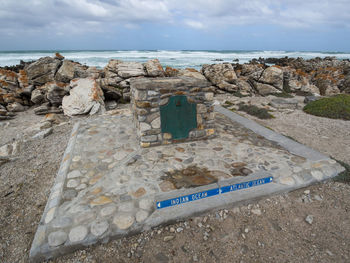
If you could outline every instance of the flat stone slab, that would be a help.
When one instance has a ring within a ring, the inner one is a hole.
[[[32,244],[30,255],[31,261],[38,261],[59,256],[85,246],[136,233],[164,223],[183,219],[206,211],[219,209],[258,198],[303,187],[335,176],[345,169],[330,158],[294,141],[261,126],[222,107],[216,106],[216,126],[217,136],[213,139],[147,148],[140,148],[130,112],[120,115],[103,115],[96,118],[80,122],[75,125],[49,198]]]

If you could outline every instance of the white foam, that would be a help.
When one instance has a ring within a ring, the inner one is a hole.
[[[239,59],[239,63],[245,63],[252,59],[261,57],[263,58],[274,57],[279,58],[287,56],[290,57],[302,57],[306,59],[317,57],[335,56],[339,59],[343,59],[350,58],[350,53],[333,53],[319,52],[263,51],[170,51],[172,50],[144,51],[132,50],[130,51],[62,51],[61,54],[67,59],[73,60],[89,66],[95,66],[103,68],[107,64],[110,59],[119,59],[125,61],[133,61],[144,62],[151,59],[158,58],[163,66],[169,66],[179,68],[193,67],[194,68],[200,69],[203,64],[209,64],[227,62],[231,62],[235,59]],[[27,52],[0,52],[0,66],[9,66],[19,64],[21,60],[26,61],[35,60],[45,56],[53,56],[54,51],[29,51]],[[223,60],[221,61],[214,61],[216,60]]]

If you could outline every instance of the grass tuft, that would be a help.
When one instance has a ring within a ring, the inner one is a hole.
[[[340,94],[335,96],[327,98],[320,99],[316,101],[313,101],[307,104],[303,109],[306,113],[317,116],[330,118],[335,119],[339,119],[350,120],[350,95],[344,94]]]
[[[247,113],[250,115],[257,117],[261,119],[270,119],[275,117],[269,113],[266,109],[257,107],[258,106],[252,105],[246,105],[242,103],[240,104],[239,105],[239,110]]]

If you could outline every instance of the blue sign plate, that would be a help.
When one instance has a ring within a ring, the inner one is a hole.
[[[249,188],[269,183],[273,181],[273,177],[265,177],[267,178],[263,178],[245,182],[235,184],[221,187],[188,195],[178,197],[171,199],[160,201],[156,203],[157,209],[160,209],[186,203],[214,196],[221,194],[230,192]]]

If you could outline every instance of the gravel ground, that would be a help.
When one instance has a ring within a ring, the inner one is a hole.
[[[349,223],[350,195],[350,185],[330,181],[283,195],[279,195],[237,207],[215,212],[171,225],[157,228],[134,236],[87,248],[51,261],[53,262],[269,262],[350,262],[350,227]],[[18,159],[0,166],[0,262],[27,262],[31,243],[46,202],[72,127],[73,120],[63,125],[54,127],[54,133],[42,140],[29,140],[22,145],[22,151]],[[298,110],[290,114],[282,113],[274,113],[276,119],[259,122],[291,137],[322,152],[349,163],[349,122],[321,118],[307,115]],[[35,116],[31,110],[19,115],[8,123],[0,122],[0,146],[14,138],[22,138],[31,133],[30,127],[40,121],[42,117]]]

